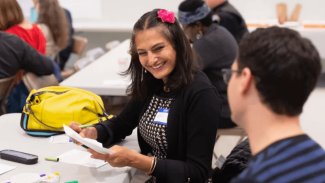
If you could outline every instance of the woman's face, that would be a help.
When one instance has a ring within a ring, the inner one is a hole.
[[[148,71],[157,79],[163,79],[166,84],[168,77],[170,73],[174,70],[176,61],[176,52],[171,44],[158,30],[162,28],[157,28],[152,28],[144,30],[138,33],[135,38],[135,42],[140,61],[142,66]]]

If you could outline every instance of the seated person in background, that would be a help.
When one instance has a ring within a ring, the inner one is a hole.
[[[53,64],[50,59],[40,54],[33,48],[25,42],[19,38],[13,35],[6,33],[0,31],[0,79],[9,77],[13,76],[21,69],[31,72],[35,73],[37,75],[48,75],[53,74],[54,70]]]
[[[51,57],[53,60],[57,57],[59,52],[67,47],[69,42],[69,23],[67,19],[66,15],[64,11],[60,6],[58,0],[37,0],[35,4],[35,8],[38,13],[37,25],[41,28],[46,38],[47,43],[46,44],[46,55]]]
[[[212,13],[208,5],[202,0],[185,0],[179,6],[179,13],[178,11],[179,20],[183,27],[185,33],[191,42],[193,42],[193,47],[196,52],[203,61],[203,71],[208,77],[213,85],[215,86],[223,101],[223,106],[219,126],[219,128],[230,128],[236,126],[230,119],[230,111],[227,96],[227,85],[224,83],[221,70],[223,68],[230,68],[236,56],[238,49],[236,41],[230,33],[224,28],[212,22]]]
[[[303,110],[303,106],[312,90],[315,86],[321,71],[321,66],[320,57],[314,45],[307,39],[300,36],[296,31],[285,28],[273,27],[268,28],[261,28],[243,37],[239,45],[239,54],[231,69],[224,70],[225,81],[229,81],[228,88],[228,95],[233,121],[245,129],[249,138],[250,145],[253,156],[246,169],[236,178],[231,181],[232,183],[253,182],[258,182],[262,183],[273,182],[278,183],[325,182],[325,152],[318,144],[302,131],[299,121],[299,116]]]
[[[234,36],[238,43],[242,38],[248,31],[245,21],[239,12],[226,0],[205,0],[212,10],[215,16],[214,15],[214,20],[218,22],[219,24],[220,25],[224,27]]]
[[[19,37],[25,41],[30,45],[35,48],[38,52],[45,55],[46,51],[46,40],[44,35],[41,29],[38,28],[36,24],[29,23],[29,22],[24,19],[22,10],[16,0],[0,0],[0,20],[1,18],[0,30],[8,33],[17,35]]]
[[[16,0],[0,0],[0,30],[8,33],[17,35],[19,37],[33,47],[40,53],[45,55],[46,51],[46,40],[44,35],[42,31],[34,24],[32,24],[28,22],[24,19],[22,10]],[[18,84],[22,77],[24,73],[23,69],[16,74],[16,80],[15,84]]]
[[[34,73],[37,75],[48,75],[53,74],[54,70],[54,64],[49,58],[44,56],[40,54],[33,48],[21,39],[14,35],[8,34],[0,31],[0,79],[9,77],[13,76],[21,69]],[[24,105],[27,97],[29,93],[25,86],[22,80],[13,90],[13,91],[8,98],[9,102],[6,107],[8,113],[13,112],[21,112]]]
[[[203,72],[199,70],[195,55],[192,50],[190,44],[174,14],[165,10],[156,9],[144,14],[134,25],[130,46],[131,64],[125,74],[131,76],[132,82],[129,88],[132,98],[120,114],[112,119],[98,124],[94,127],[89,127],[81,130],[77,122],[71,122],[69,126],[82,136],[96,140],[102,143],[107,147],[130,135],[134,129],[138,126],[138,138],[141,154],[117,145],[110,148],[115,153],[105,154],[100,154],[90,149],[88,151],[93,154],[93,158],[105,160],[114,167],[121,167],[130,166],[146,172],[152,176],[147,182],[165,182],[174,183],[187,182],[198,183],[211,182],[211,167],[213,151],[217,128],[221,111],[221,100],[215,88]],[[150,157],[147,153],[151,153],[155,157]],[[160,119],[160,115],[166,116]]]
[[[65,12],[68,20],[69,22],[69,28],[70,32],[69,37],[69,42],[67,47],[63,50],[59,52],[60,66],[61,70],[64,70],[65,65],[67,62],[69,58],[73,48],[74,41],[73,37],[74,33],[74,28],[72,26],[72,20],[71,13],[66,9],[64,9]]]
[[[248,162],[252,157],[252,155],[250,150],[249,141],[247,137],[246,139],[239,144],[233,149],[232,150],[223,163],[221,167],[217,167],[213,170],[212,177],[212,182],[215,183],[228,183],[234,178],[238,176],[247,166]]]

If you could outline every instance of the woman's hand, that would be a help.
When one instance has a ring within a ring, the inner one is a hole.
[[[69,125],[70,128],[78,133],[81,137],[86,138],[94,139],[95,141],[97,138],[97,131],[95,127],[87,127],[82,129],[78,126],[82,125],[76,122],[71,122]],[[73,139],[72,140],[73,142],[78,145],[82,145],[81,143]]]
[[[86,150],[92,154],[91,158],[104,160],[104,161],[108,162],[111,166],[116,167],[123,167],[128,166],[136,168],[141,170],[145,172],[149,172],[151,167],[153,157],[149,157],[130,150],[124,147],[117,145],[114,146],[109,149],[115,152],[111,153],[105,154],[101,154],[91,149]]]
[[[112,147],[109,149],[115,152],[111,153],[105,154],[101,154],[91,149],[86,150],[93,155],[91,157],[91,158],[104,160],[104,161],[108,162],[111,166],[116,167],[118,167],[131,166],[132,162],[135,158],[135,153],[137,153],[126,148],[121,146],[116,145]]]

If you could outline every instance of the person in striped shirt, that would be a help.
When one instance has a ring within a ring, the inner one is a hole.
[[[316,142],[303,132],[299,123],[299,116],[309,95],[314,88],[321,71],[320,56],[312,43],[307,39],[300,36],[298,32],[285,28],[271,27],[269,28],[261,28],[245,36],[240,42],[238,56],[231,69],[224,69],[223,74],[225,82],[229,82],[228,87],[228,93],[230,108],[232,113],[231,118],[235,122],[247,132],[253,157],[249,162],[247,168],[235,178],[231,180],[231,183],[246,182],[252,183],[257,182],[266,183],[270,182],[279,183],[287,183],[292,182],[296,183],[309,182],[316,183],[325,182],[325,152]]]

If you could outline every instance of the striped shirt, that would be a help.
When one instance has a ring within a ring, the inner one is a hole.
[[[248,164],[247,168],[244,171],[231,181],[231,183],[239,183],[248,182],[252,183],[256,182],[263,183],[302,183],[306,182],[315,183],[325,183],[325,151],[316,142],[306,135],[300,135],[298,136],[292,137],[275,142],[253,157]]]

